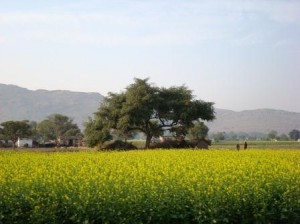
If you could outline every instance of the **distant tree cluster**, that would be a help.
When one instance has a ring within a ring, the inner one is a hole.
[[[72,119],[64,115],[58,114],[52,114],[42,121],[38,123],[34,121],[22,120],[24,121],[7,121],[0,124],[0,140],[11,141],[14,148],[18,139],[19,138],[32,138],[41,143],[51,140],[57,141],[59,137],[81,135],[81,132],[77,125],[78,124],[73,123]]]
[[[209,138],[216,140],[214,141],[231,140],[246,140],[244,139],[253,140],[271,140],[286,141],[293,140],[297,141],[300,137],[300,131],[294,129],[287,134],[283,133],[279,135],[277,131],[273,130],[266,134],[267,133],[251,132],[253,133],[239,132],[218,132],[210,133]]]
[[[228,132],[220,131],[218,132],[213,132],[209,134],[209,138],[210,138],[216,141],[228,140],[232,141],[241,140],[247,140],[245,139],[252,140],[261,140],[266,139],[267,134],[256,132],[246,133],[248,132],[232,132],[234,131]]]
[[[300,131],[295,129],[290,132],[289,133],[289,137],[293,140],[299,140],[300,138]]]
[[[39,138],[45,141],[53,139],[58,139],[59,137],[66,136],[75,136],[81,133],[79,128],[78,128],[77,124],[73,123],[72,119],[64,115],[58,114],[53,114],[49,116],[44,120],[37,124],[36,130],[39,135]]]
[[[273,130],[269,132],[268,136],[268,140],[283,140],[281,141],[293,140],[298,141],[296,140],[300,139],[300,131],[295,129],[291,131],[290,131],[288,135],[284,134],[284,133],[279,135],[277,131]]]

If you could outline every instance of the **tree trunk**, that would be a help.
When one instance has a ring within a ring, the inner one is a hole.
[[[151,140],[152,138],[152,134],[148,133],[147,132],[145,147],[145,149],[149,149],[150,147]]]

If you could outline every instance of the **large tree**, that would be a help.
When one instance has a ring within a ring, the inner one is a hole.
[[[195,100],[192,94],[192,91],[185,86],[165,88],[160,88],[150,84],[148,79],[138,79],[136,78],[133,84],[129,85],[126,89],[126,91],[119,94],[115,93],[110,93],[104,100],[98,111],[95,114],[94,123],[98,122],[107,129],[112,130],[117,130],[121,132],[125,135],[129,134],[133,131],[138,131],[143,132],[146,136],[145,148],[149,148],[152,137],[162,135],[165,130],[185,135],[190,127],[192,127],[194,121],[200,119],[209,121],[215,119],[213,103],[200,100]],[[95,124],[94,128],[99,130],[102,129]]]
[[[41,136],[43,140],[56,140],[60,137],[65,136],[76,135],[80,134],[80,130],[77,125],[77,124],[73,123],[73,120],[67,116],[60,114],[53,114],[48,116],[45,120],[41,121],[37,126],[37,130]]]
[[[13,147],[15,147],[15,145],[19,137],[20,138],[29,137],[31,134],[31,128],[29,124],[29,121],[25,120],[26,121],[8,121],[1,123],[1,133],[3,137],[7,140],[11,140],[13,143]]]

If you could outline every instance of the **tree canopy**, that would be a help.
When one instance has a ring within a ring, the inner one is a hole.
[[[296,140],[300,139],[300,131],[295,129],[289,132],[289,134],[290,138],[294,140]]]
[[[162,135],[165,130],[169,130],[177,136],[185,136],[190,128],[194,126],[193,122],[199,119],[209,121],[215,119],[213,103],[200,100],[195,100],[191,90],[184,86],[175,86],[168,88],[160,88],[149,83],[149,79],[140,79],[136,78],[133,84],[129,85],[123,93],[110,93],[105,98],[98,111],[94,114],[94,118],[87,122],[85,132],[87,139],[94,139],[87,143],[92,146],[102,143],[109,138],[112,130],[117,130],[125,136],[127,136],[134,131],[139,131],[145,134],[146,138],[145,148],[149,147],[152,138]]]
[[[37,130],[41,136],[43,140],[55,140],[59,138],[59,137],[66,136],[74,135],[74,136],[81,133],[79,128],[78,128],[77,124],[73,123],[73,120],[67,116],[60,114],[53,114],[48,116],[45,120],[41,121],[37,126]]]
[[[270,131],[268,134],[268,138],[272,140],[273,139],[277,139],[278,137],[278,132],[274,130]]]
[[[27,137],[31,135],[31,128],[29,124],[29,121],[25,120],[23,121],[8,121],[1,123],[1,127],[2,126],[0,131],[2,136],[7,140],[11,140],[13,143],[13,147],[15,147],[16,141],[17,143],[18,138],[22,138]]]

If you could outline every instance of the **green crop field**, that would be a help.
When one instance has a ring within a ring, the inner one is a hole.
[[[300,142],[294,141],[266,141],[256,140],[258,141],[252,140],[248,140],[250,141],[247,141],[249,150],[250,149],[286,149],[284,150],[291,149],[300,149]],[[240,144],[242,150],[244,141],[232,141],[224,140],[222,141],[214,142],[213,141],[211,146],[208,147],[211,149],[236,149],[236,144]],[[144,148],[145,144],[145,140],[132,140],[128,142],[130,142],[139,148]]]
[[[0,150],[0,223],[299,223],[300,217],[300,150],[274,150],[264,149],[256,150],[143,150],[120,152],[98,152],[94,151],[78,152],[26,152],[7,150]]]

